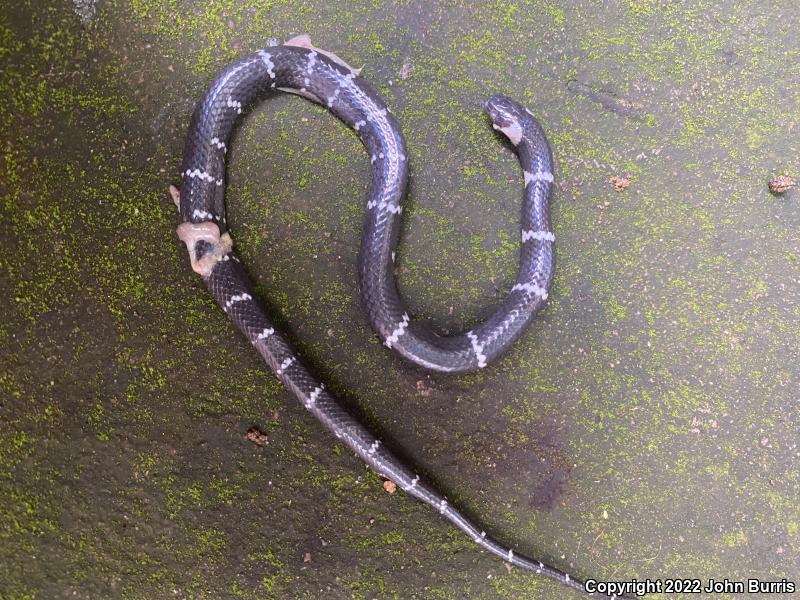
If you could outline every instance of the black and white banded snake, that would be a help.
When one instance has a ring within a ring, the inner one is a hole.
[[[231,63],[209,88],[195,110],[185,144],[180,191],[170,187],[181,217],[177,236],[186,244],[193,270],[200,275],[218,303],[257,350],[287,389],[317,418],[372,469],[438,511],[481,546],[510,563],[557,580],[585,592],[581,581],[554,567],[526,557],[493,540],[395,456],[331,396],[306,367],[260,307],[248,275],[235,255],[227,226],[224,198],[226,145],[238,116],[245,106],[277,89],[302,95],[322,105],[355,131],[371,156],[372,178],[359,261],[361,300],[371,324],[385,344],[418,365],[442,372],[461,373],[484,367],[514,342],[546,299],[553,275],[555,238],[549,224],[549,200],[553,183],[551,152],[544,131],[531,112],[509,98],[493,95],[484,105],[494,127],[506,135],[516,149],[525,177],[519,277],[505,301],[488,320],[464,334],[442,338],[409,318],[398,294],[393,272],[394,255],[407,181],[406,145],[399,125],[377,93],[350,67],[334,54],[314,47],[307,36],[298,36],[282,45],[269,47]]]

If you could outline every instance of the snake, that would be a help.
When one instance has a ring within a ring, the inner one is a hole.
[[[256,100],[280,91],[298,94],[323,106],[354,131],[370,155],[372,176],[358,262],[361,302],[370,323],[384,345],[421,367],[440,372],[465,373],[486,367],[518,338],[547,298],[553,278],[556,240],[549,221],[549,202],[554,183],[552,153],[543,128],[531,112],[510,98],[496,94],[483,103],[494,128],[506,136],[514,148],[524,173],[524,196],[521,221],[519,274],[506,299],[486,321],[464,333],[442,337],[410,317],[398,293],[393,269],[408,177],[408,154],[400,125],[380,96],[356,70],[335,54],[314,46],[305,34],[233,61],[221,72],[198,103],[191,120],[184,147],[180,189],[169,187],[182,219],[176,234],[186,246],[192,269],[201,276],[214,298],[283,384],[311,414],[375,472],[434,509],[487,551],[514,565],[585,591],[583,581],[557,568],[528,557],[495,540],[403,462],[328,392],[262,308],[244,266],[235,254],[227,222],[224,199],[227,144],[237,118]]]

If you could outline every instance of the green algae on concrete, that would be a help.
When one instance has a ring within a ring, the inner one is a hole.
[[[0,232],[6,250],[0,258],[0,450],[0,598],[182,598],[565,598],[570,592],[483,554],[435,513],[398,492],[393,494],[299,408],[225,319],[191,271],[173,230],[177,220],[165,187],[176,180],[185,129],[194,103],[219,69],[235,56],[303,31],[363,69],[404,125],[412,171],[396,271],[411,312],[446,332],[462,330],[489,314],[514,281],[520,177],[511,149],[489,126],[479,107],[488,93],[507,93],[525,102],[543,121],[554,147],[559,185],[552,204],[559,258],[552,296],[530,330],[498,364],[461,378],[425,374],[401,362],[375,340],[358,305],[355,263],[370,166],[356,137],[323,109],[293,97],[276,97],[253,109],[232,140],[227,200],[236,244],[271,312],[336,396],[495,536],[560,567],[595,578],[687,577],[800,581],[800,508],[798,370],[800,247],[797,190],[773,197],[765,186],[771,174],[799,172],[800,23],[793,3],[663,2],[335,2],[110,0],[102,3],[23,2],[0,9],[0,206]],[[244,440],[253,425],[267,436],[263,447]],[[633,182],[619,193],[607,181],[613,174]]]

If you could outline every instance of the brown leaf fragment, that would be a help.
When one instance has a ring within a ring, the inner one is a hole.
[[[266,435],[260,430],[256,427],[251,427],[246,433],[246,439],[260,446],[264,446],[268,445],[268,440]]]
[[[389,480],[384,480],[383,485],[384,489],[389,493],[392,494],[396,492],[397,488],[397,486],[393,481]]]
[[[416,387],[417,391],[420,396],[427,397],[431,395],[432,389],[424,380],[418,380],[416,383]]]
[[[609,177],[608,182],[612,184],[617,192],[623,191],[629,187],[632,182],[626,178],[617,175]]]
[[[779,175],[770,179],[768,183],[769,190],[773,193],[778,194],[784,193],[796,185],[795,179],[789,176],[783,175]]]

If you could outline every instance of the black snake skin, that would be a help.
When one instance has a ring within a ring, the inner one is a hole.
[[[513,343],[545,300],[553,277],[554,237],[549,225],[548,204],[553,181],[551,151],[541,126],[529,111],[507,97],[494,96],[484,104],[495,128],[501,130],[515,146],[526,179],[522,217],[520,272],[509,296],[493,316],[473,330],[457,336],[440,337],[410,320],[398,295],[393,274],[393,260],[407,178],[406,145],[399,125],[375,91],[351,68],[334,55],[312,46],[306,35],[279,46],[271,47],[231,63],[211,86],[195,110],[185,145],[180,193],[172,189],[182,218],[177,235],[186,243],[193,269],[201,275],[214,297],[287,388],[316,417],[372,469],[438,511],[481,546],[514,565],[534,571],[584,591],[583,583],[563,571],[521,555],[493,540],[395,456],[330,395],[299,358],[260,307],[248,275],[233,252],[225,217],[224,188],[226,145],[235,122],[245,106],[275,89],[298,93],[324,106],[356,132],[371,156],[372,179],[359,263],[362,301],[371,323],[384,343],[417,364],[439,371],[464,372],[483,367]]]

